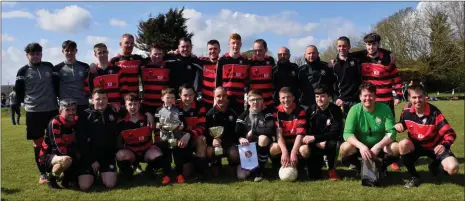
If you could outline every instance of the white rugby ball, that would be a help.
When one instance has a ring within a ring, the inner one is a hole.
[[[291,182],[296,180],[298,175],[298,172],[296,168],[292,167],[281,167],[279,171],[279,176],[282,181],[289,181]]]

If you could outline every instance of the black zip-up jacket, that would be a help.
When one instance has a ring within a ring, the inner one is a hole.
[[[201,87],[203,67],[203,62],[198,58],[194,56],[187,57],[183,57],[178,54],[174,55],[167,55],[165,61],[167,66],[170,65],[170,74],[169,87],[173,88],[177,91],[182,84],[188,83],[193,85],[197,92],[201,92]]]
[[[91,164],[97,161],[113,160],[117,149],[118,129],[118,122],[120,114],[115,113],[109,105],[103,113],[96,110],[92,106],[84,111],[86,115],[78,120],[77,131],[77,142],[79,151],[81,154],[81,159],[83,163]]]
[[[335,86],[335,95],[336,99],[333,101],[340,99],[344,101],[359,102],[359,88],[362,81],[361,68],[361,64],[359,60],[349,55],[346,60],[341,60],[338,54],[337,56],[333,70],[336,79]]]
[[[342,110],[338,106],[333,103],[329,103],[329,106],[325,110],[321,110],[316,104],[311,107],[307,109],[307,119],[309,131],[308,135],[311,135],[315,137],[314,143],[317,143],[330,140],[334,140],[334,141],[342,139],[343,131],[343,117]]]
[[[274,93],[273,95],[274,101],[276,105],[279,105],[279,90],[283,87],[290,87],[295,98],[298,99],[301,95],[299,89],[299,83],[297,78],[298,68],[299,68],[297,64],[289,62],[290,61],[278,61],[277,66],[276,64],[273,68],[273,89]]]
[[[298,77],[300,88],[302,94],[299,102],[303,105],[311,106],[315,104],[315,100],[314,89],[319,85],[325,85],[333,95],[333,91],[335,80],[336,80],[333,71],[333,69],[328,66],[328,63],[322,61],[318,57],[316,61],[312,62],[307,61],[307,63],[299,67],[298,73]]]
[[[252,113],[248,110],[239,116],[236,122],[236,126],[235,131],[238,135],[240,139],[240,137],[246,138],[249,131],[252,131],[252,135],[256,137],[261,136],[259,135],[264,135],[270,138],[270,139],[274,136],[276,136],[276,132],[275,119],[273,115],[274,111],[272,106],[265,109],[265,110],[258,113]]]
[[[228,109],[224,113],[219,111],[215,105],[214,107],[209,110],[206,115],[206,121],[207,127],[206,132],[209,134],[205,135],[207,143],[210,147],[212,144],[213,138],[210,134],[209,128],[217,126],[223,126],[224,130],[221,137],[221,141],[222,146],[226,145],[228,146],[237,144],[239,139],[238,135],[235,131],[235,127],[238,116],[236,112],[231,109],[232,107],[228,106]]]

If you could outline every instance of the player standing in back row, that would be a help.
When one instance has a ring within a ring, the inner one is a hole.
[[[209,57],[203,57],[199,58],[203,61],[203,70],[202,83],[201,96],[203,103],[207,110],[211,109],[213,107],[214,99],[214,92],[216,75],[217,63],[219,58],[219,54],[221,51],[219,41],[215,40],[208,41],[207,46]]]
[[[273,105],[273,82],[272,77],[273,71],[272,69],[275,64],[275,60],[271,57],[265,54],[268,50],[266,41],[262,39],[259,39],[255,41],[253,46],[254,54],[251,60],[249,75],[250,83],[250,90],[259,90],[263,93],[264,105],[268,107],[269,106]]]

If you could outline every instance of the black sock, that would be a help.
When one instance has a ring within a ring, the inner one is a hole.
[[[128,160],[124,160],[122,161],[117,161],[117,164],[119,168],[121,173],[125,175],[123,176],[132,176],[133,172],[133,170],[131,166],[131,162]]]
[[[279,155],[270,155],[270,159],[272,163],[272,168],[275,169],[275,170],[280,168],[281,167],[281,163],[280,158],[281,158],[281,154],[277,154]]]
[[[361,163],[359,159],[358,158],[357,154],[352,154],[352,155],[344,157],[343,160],[349,163],[350,164],[355,165],[357,169],[357,170],[361,170]]]
[[[208,160],[207,162],[206,157],[195,157],[195,167],[196,173],[200,175],[204,175],[205,169],[206,169],[208,165]]]
[[[175,148],[173,151],[173,156],[175,164],[175,168],[177,175],[183,174],[181,173],[183,172],[184,156],[182,152],[184,151],[184,150],[180,148]]]
[[[41,147],[34,147],[35,161],[38,169],[41,175],[42,174],[46,174],[46,170],[44,166],[40,165],[39,158]]]
[[[263,172],[266,164],[268,160],[269,152],[269,147],[267,147],[257,146],[258,159],[259,167],[256,172],[259,177]]]
[[[419,175],[417,171],[416,170],[415,166],[415,162],[417,159],[414,154],[415,153],[411,152],[401,156],[402,161],[406,168],[407,168],[408,172],[411,176],[418,177],[419,179]]]
[[[337,142],[333,141],[327,141],[327,143],[325,149],[325,153],[327,157],[328,165],[328,169],[334,169],[335,167],[335,163],[337,156]]]

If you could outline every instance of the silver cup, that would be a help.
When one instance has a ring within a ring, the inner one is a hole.
[[[213,127],[209,128],[210,134],[213,138],[217,139],[221,137],[223,133],[224,129],[224,127],[222,126],[215,126],[217,127]],[[223,153],[223,148],[220,146],[214,148],[214,154],[217,155],[222,155]]]
[[[169,148],[171,149],[175,148],[177,145],[177,140],[174,136],[174,135],[173,131],[177,129],[182,123],[181,121],[177,120],[169,120],[165,119],[161,126],[163,130],[168,131],[169,133],[169,140],[168,138]]]

